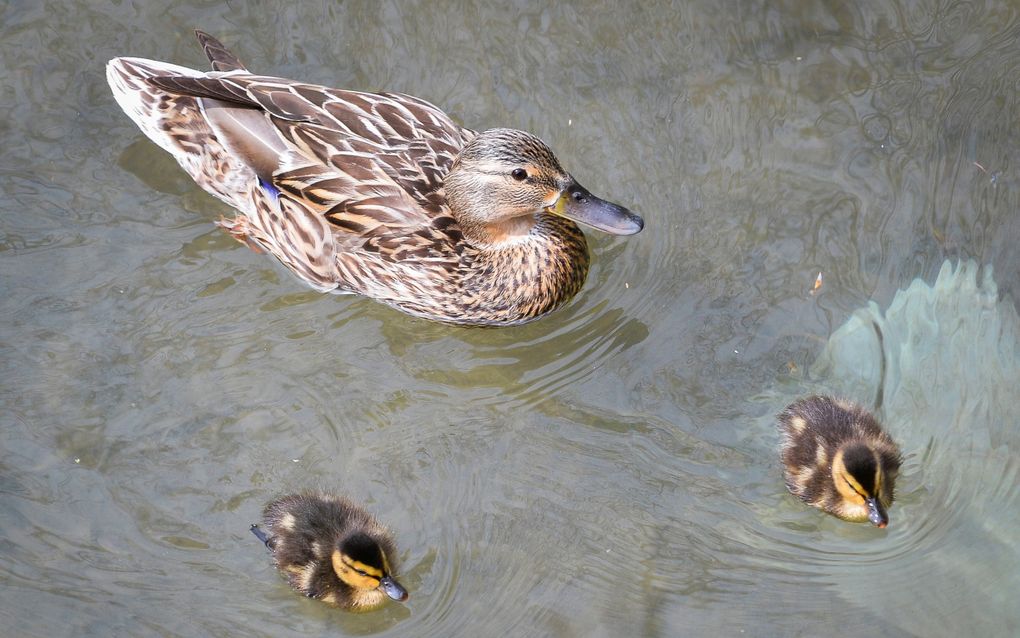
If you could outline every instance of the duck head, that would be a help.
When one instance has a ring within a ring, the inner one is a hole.
[[[879,528],[887,527],[889,520],[886,508],[891,504],[892,482],[895,479],[892,468],[886,468],[881,455],[864,442],[853,442],[840,449],[833,460],[832,467],[832,478],[842,501],[840,509],[848,520],[867,520]]]
[[[379,589],[392,599],[402,602],[408,600],[408,591],[391,576],[388,560],[384,551],[377,541],[367,534],[360,532],[356,532],[339,541],[332,554],[332,564],[338,578],[347,585],[357,590],[370,590]]]
[[[632,235],[643,229],[643,219],[625,208],[594,196],[563,169],[550,148],[536,136],[514,129],[492,129],[480,133],[463,148],[444,181],[445,194],[452,212],[468,240],[484,244],[497,244],[528,233],[536,221],[536,215],[546,213],[563,217],[611,234]]]

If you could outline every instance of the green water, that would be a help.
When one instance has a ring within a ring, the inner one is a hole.
[[[1020,633],[1020,613],[1012,599],[1020,569],[1020,413],[1015,409],[1017,348],[992,341],[1005,357],[996,363],[963,345],[900,380],[906,390],[882,414],[907,456],[889,529],[845,524],[804,506],[784,492],[771,416],[807,391],[855,389],[839,367],[811,367],[833,333],[870,300],[884,308],[916,278],[932,283],[946,258],[992,266],[1003,303],[982,312],[1014,326],[1020,264],[1020,128],[1020,7],[1010,2],[835,2],[533,3],[407,2],[243,3],[15,2],[0,4],[0,615],[1,634],[16,636],[380,635],[433,636],[940,635],[1010,636]],[[103,77],[107,59],[125,54],[205,69],[195,27],[217,35],[254,71],[353,89],[398,91],[424,97],[469,127],[518,126],[543,137],[582,184],[644,216],[645,232],[625,239],[590,233],[594,264],[584,291],[565,308],[531,325],[495,331],[425,323],[364,299],[311,293],[271,259],[244,248],[211,224],[229,210],[198,187],[117,108]],[[409,601],[363,615],[339,612],[291,593],[248,528],[268,500],[285,492],[320,487],[352,494],[395,531]]]

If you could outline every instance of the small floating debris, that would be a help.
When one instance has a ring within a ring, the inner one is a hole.
[[[809,294],[813,295],[817,293],[821,289],[823,285],[823,276],[820,270],[816,277],[811,291],[809,291]]]

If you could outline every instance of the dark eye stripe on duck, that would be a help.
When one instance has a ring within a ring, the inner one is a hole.
[[[544,183],[556,183],[555,175],[561,171],[551,172],[530,161],[523,161],[518,158],[516,161],[512,159],[508,161],[491,161],[476,164],[471,168],[474,172],[503,178],[509,177],[517,181],[526,181],[531,182],[538,180]]]
[[[372,566],[353,560],[345,555],[341,555],[341,560],[343,564],[357,572],[363,576],[375,578],[382,578],[383,574],[382,570]]]
[[[877,483],[876,479],[879,469],[875,456],[871,449],[863,445],[855,445],[846,450],[843,457],[843,462],[846,470],[860,486],[866,494],[875,494]]]
[[[863,488],[854,482],[844,477],[844,480],[849,487],[856,493],[860,496],[865,499],[869,498],[868,494],[863,491]]]

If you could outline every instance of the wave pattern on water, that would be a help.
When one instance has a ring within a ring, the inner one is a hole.
[[[76,1],[0,5],[0,89],[8,98],[0,128],[0,479],[0,621],[17,635],[457,635],[697,635],[932,634],[963,627],[970,633],[1016,635],[1017,493],[1015,339],[1020,192],[1016,171],[1020,15],[1013,3],[904,0],[853,4],[806,0],[629,4],[429,2],[410,12],[406,3],[108,3]],[[103,79],[103,64],[113,55],[139,55],[198,67],[206,64],[190,32],[196,26],[218,35],[254,70],[338,86],[411,93],[437,103],[469,127],[518,126],[545,138],[581,184],[644,215],[647,229],[628,239],[589,234],[594,263],[584,290],[564,308],[530,325],[504,330],[468,330],[415,320],[369,300],[311,294],[266,256],[253,254],[211,225],[227,208],[197,187],[118,110]],[[880,350],[869,322],[853,334],[839,327],[871,300],[878,305],[858,312],[882,324],[889,364],[881,411],[908,455],[888,530],[843,523],[802,504],[783,489],[773,413],[806,389],[873,398]],[[394,529],[410,601],[366,615],[343,614],[293,595],[247,528],[267,501],[284,492],[318,487],[350,493]],[[946,258],[972,258],[1000,272],[999,292],[969,267],[900,293],[913,278],[931,279]],[[810,367],[827,342],[831,366]]]

